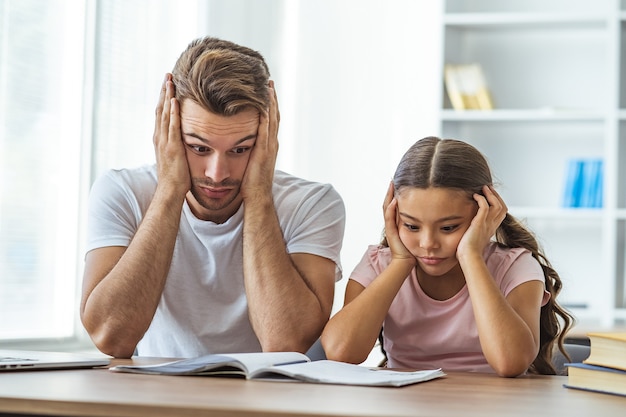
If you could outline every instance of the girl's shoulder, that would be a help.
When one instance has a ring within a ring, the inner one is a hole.
[[[382,245],[369,245],[365,251],[360,261],[351,274],[351,278],[356,277],[366,276],[370,278],[374,277],[388,266],[392,258],[390,249]]]
[[[369,245],[365,253],[364,257],[368,258],[372,263],[379,263],[381,262],[386,263],[390,263],[392,255],[389,247],[379,244],[377,245]]]
[[[491,242],[485,249],[483,253],[484,260],[499,263],[508,263],[510,264],[521,258],[525,258],[529,257],[533,259],[532,254],[528,249],[519,247],[515,248],[504,247],[496,242]]]
[[[498,282],[508,279],[516,280],[520,279],[523,281],[530,279],[536,279],[543,280],[543,271],[539,262],[532,255],[530,250],[523,248],[509,248],[501,246],[493,242],[485,249],[484,258],[488,268],[494,277]]]

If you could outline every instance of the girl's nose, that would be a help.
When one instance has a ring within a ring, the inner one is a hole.
[[[431,232],[426,230],[423,230],[420,234],[420,247],[426,249],[430,249],[436,246],[436,240],[434,235],[435,234]]]

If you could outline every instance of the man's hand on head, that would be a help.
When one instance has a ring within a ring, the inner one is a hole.
[[[280,115],[279,111],[276,91],[274,87],[274,82],[270,80],[268,88],[269,100],[268,110],[259,114],[259,127],[257,133],[257,137],[254,148],[250,157],[242,185],[242,193],[244,200],[250,201],[271,196],[274,173],[279,146],[277,137],[279,128]]]
[[[191,181],[184,143],[182,143],[180,105],[175,97],[175,87],[173,81],[172,74],[167,73],[162,86],[155,114],[155,126],[153,140],[156,157],[159,184],[169,184],[177,190],[184,194],[191,188]]]

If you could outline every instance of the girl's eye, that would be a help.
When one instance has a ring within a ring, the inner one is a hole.
[[[419,229],[419,227],[417,226],[405,223],[404,222],[404,227],[410,231],[418,231]]]
[[[457,229],[458,227],[458,225],[453,225],[449,226],[444,226],[440,229],[445,232],[451,232]]]

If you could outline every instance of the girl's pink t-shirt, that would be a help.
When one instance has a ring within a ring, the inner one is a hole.
[[[383,341],[388,360],[388,367],[398,368],[427,369],[441,368],[448,371],[494,372],[487,362],[480,345],[477,328],[467,286],[463,287],[457,294],[447,300],[441,301],[433,299],[424,293],[418,283],[415,268],[404,282],[393,302],[383,324]],[[502,248],[492,242],[485,250],[483,255],[488,268],[503,294],[507,296],[514,288],[525,282],[535,280],[545,282],[541,266],[528,250],[520,248]],[[355,268],[350,278],[366,287],[388,266],[391,260],[390,248],[372,245],[367,250],[359,264]],[[550,293],[544,290],[542,305],[546,304],[550,297]]]

